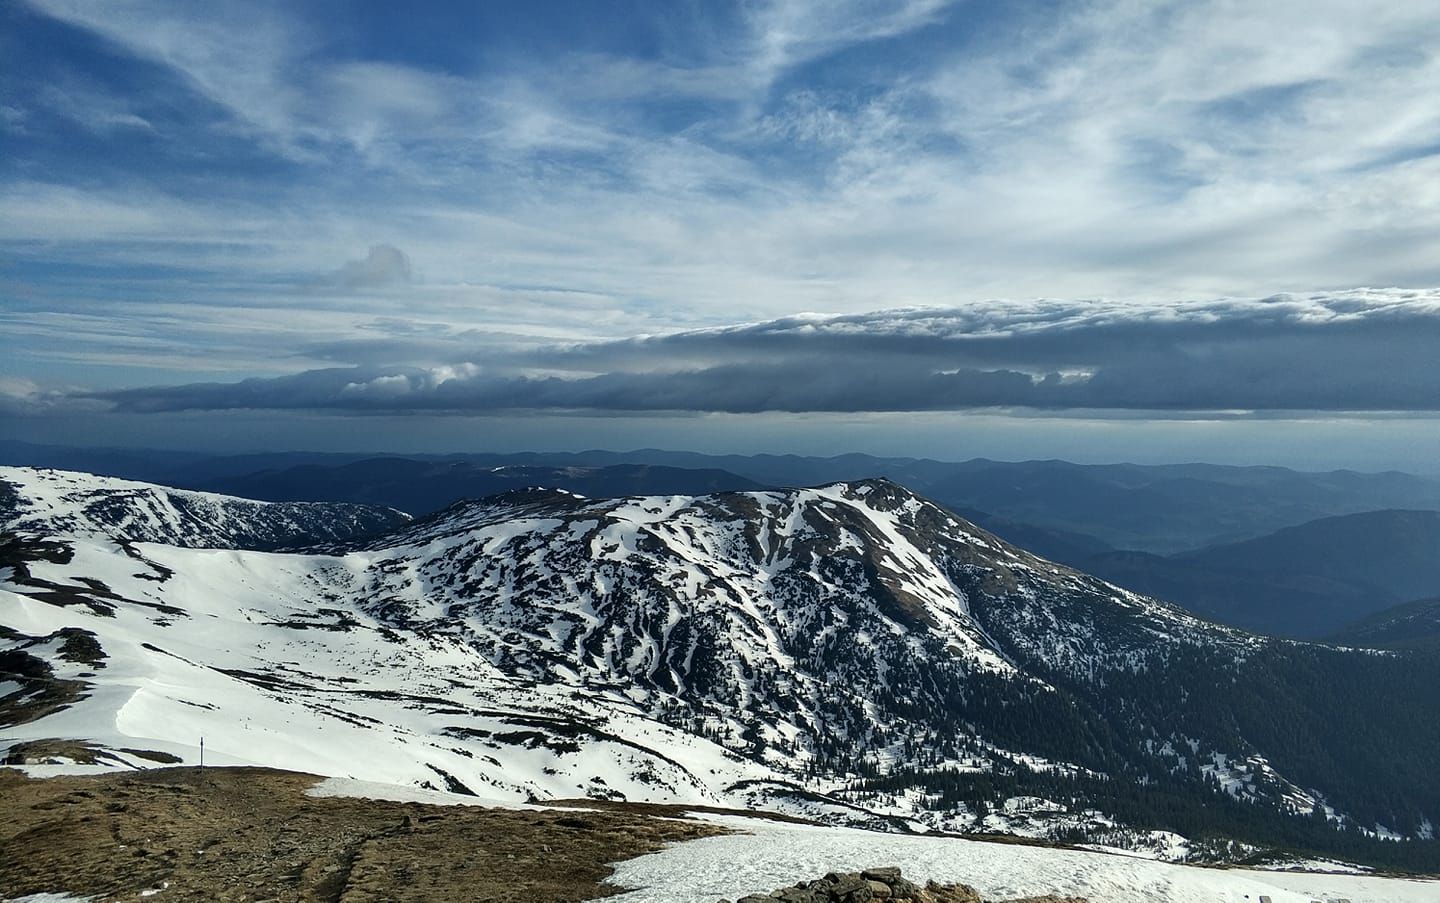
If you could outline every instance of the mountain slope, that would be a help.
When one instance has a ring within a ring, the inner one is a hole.
[[[1198,614],[1254,632],[1305,639],[1319,638],[1375,607],[1393,603],[1395,596],[1375,588],[1309,574],[1280,571],[1270,573],[1236,572],[1219,565],[1200,566],[1176,559],[1139,552],[1113,551],[1082,560],[1081,566],[1099,576],[1142,593],[1173,600]]]
[[[0,531],[92,538],[115,538],[201,548],[265,548],[339,541],[378,534],[406,523],[409,517],[393,509],[341,503],[297,503],[275,504],[73,472],[0,466]]]
[[[1402,604],[1377,613],[1327,637],[1330,642],[1347,645],[1397,649],[1424,649],[1440,651],[1440,598],[1430,598]]]
[[[1248,541],[1212,547],[1168,557],[1132,552],[1112,552],[1086,557],[1080,562],[1086,569],[1135,590],[1170,599],[1205,616],[1248,629],[1305,638],[1322,638],[1358,620],[1405,600],[1429,596],[1440,590],[1440,511],[1385,510],[1321,519]]]
[[[1383,510],[1319,519],[1245,542],[1211,547],[1177,556],[1178,560],[1199,566],[1244,573],[1295,573],[1345,581],[1358,586],[1369,586],[1403,598],[1417,598],[1440,590],[1440,510]]]
[[[1086,570],[1085,563],[1092,559],[1117,551],[1103,542],[1087,535],[1033,525],[994,516],[974,509],[952,506],[951,510],[963,518],[1014,545],[1025,549],[1048,560]]]
[[[518,798],[587,795],[766,807],[865,824],[1145,840],[1131,829],[1167,829],[1198,839],[1216,834],[1406,865],[1435,858],[1435,841],[1377,842],[1379,829],[1419,838],[1440,815],[1440,782],[1427,757],[1440,739],[1435,667],[1423,661],[1266,640],[1214,624],[1035,557],[885,480],[797,490],[591,501],[558,491],[522,491],[448,508],[381,539],[335,546],[328,555],[219,551],[82,539],[16,540],[3,556],[10,569],[0,597],[15,689],[0,701],[8,741],[54,737],[92,740],[127,762],[139,748],[193,759],[201,734],[210,757]]]

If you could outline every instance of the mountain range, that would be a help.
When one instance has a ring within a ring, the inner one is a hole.
[[[898,831],[1004,831],[1147,848],[1171,856],[1236,858],[1270,846],[1302,849],[1405,868],[1440,869],[1440,781],[1430,756],[1440,745],[1439,661],[1423,654],[1362,651],[1270,639],[1220,625],[1024,551],[890,480],[871,479],[795,489],[594,499],[555,489],[517,490],[453,505],[375,536],[316,531],[310,549],[287,552],[236,549],[238,535],[272,538],[279,530],[231,528],[225,517],[159,516],[128,483],[79,474],[7,468],[11,505],[0,563],[3,641],[0,719],[10,756],[24,758],[26,744],[64,740],[107,762],[194,761],[203,735],[207,762],[260,764],[507,798],[592,796],[768,809]],[[122,513],[79,522],[69,513],[90,498],[118,500]],[[217,510],[283,518],[287,509],[233,500]],[[71,505],[46,516],[45,501],[63,493]]]
[[[231,495],[275,501],[341,501],[384,506],[419,515],[431,513],[460,500],[481,498],[512,490],[542,486],[562,489],[593,497],[665,494],[699,494],[767,488],[758,482],[718,469],[690,469],[644,464],[615,464],[602,467],[480,464],[464,461],[381,457],[337,465],[311,464],[209,480],[206,488]]]
[[[0,440],[0,464],[53,467],[215,492],[236,492],[267,500],[369,501],[388,482],[385,467],[408,468],[426,479],[423,465],[464,464],[476,470],[518,467],[551,468],[563,479],[564,470],[644,466],[669,469],[668,478],[683,479],[683,471],[706,471],[708,483],[671,484],[676,489],[647,486],[618,470],[615,485],[593,487],[592,495],[612,496],[676,491],[691,494],[728,489],[797,487],[884,477],[955,510],[973,512],[1062,537],[1081,536],[1109,548],[1169,555],[1255,538],[1320,518],[1388,509],[1440,510],[1440,479],[1403,473],[1307,472],[1278,467],[1248,467],[1202,464],[1151,465],[1121,464],[1086,465],[1057,460],[1010,462],[975,459],[959,462],[849,454],[823,458],[789,455],[714,455],[656,450],[407,456],[297,452],[217,455],[201,453],[47,446]],[[477,491],[404,503],[382,502],[418,515],[468,495],[487,494]],[[304,499],[307,481],[319,479],[314,490]],[[558,488],[584,489],[561,482],[546,482]]]
[[[268,501],[321,501],[375,504],[422,516],[457,501],[530,486],[559,488],[593,497],[751,490],[885,476],[944,504],[966,519],[1028,550],[1146,594],[1176,602],[1205,617],[1258,632],[1308,639],[1324,638],[1392,606],[1439,593],[1440,535],[1432,509],[1440,508],[1440,482],[1407,474],[1305,473],[1276,467],[1077,465],[1062,461],[996,462],[980,459],[959,463],[852,455],[823,458],[766,455],[710,456],[663,451],[392,456],[304,453],[231,455],[66,448],[0,441],[0,462],[89,467],[103,473]],[[1204,538],[1227,537],[1206,545]]]

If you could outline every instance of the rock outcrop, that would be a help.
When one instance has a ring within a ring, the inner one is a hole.
[[[767,894],[754,894],[741,897],[736,903],[868,903],[875,901],[912,901],[916,903],[988,903],[975,889],[965,884],[940,885],[930,880],[923,887],[903,878],[900,868],[891,866],[870,868],[857,872],[829,873],[818,879],[799,882],[791,886],[777,889]],[[1004,903],[1088,903],[1082,898],[1046,895],[1008,901]]]

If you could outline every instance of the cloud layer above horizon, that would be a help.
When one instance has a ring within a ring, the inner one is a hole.
[[[731,4],[447,3],[377,5],[340,17],[328,3],[27,0],[0,8],[0,228],[0,414],[34,417],[82,408],[128,413],[245,409],[352,412],[862,412],[955,410],[1436,412],[1440,217],[1440,15],[1430,3],[1173,2],[993,3],[934,0],[769,0]]]
[[[129,412],[266,409],[378,412],[488,413],[513,410],[758,413],[935,411],[1006,407],[1062,410],[1192,413],[1275,411],[1440,412],[1440,369],[1434,362],[1440,344],[1440,292],[1394,290],[1149,306],[1060,301],[883,311],[843,316],[807,316],[614,341],[552,345],[473,358],[463,335],[391,345],[392,356],[432,358],[424,366],[365,364],[309,370],[276,378],[71,393],[64,400],[98,402]]]

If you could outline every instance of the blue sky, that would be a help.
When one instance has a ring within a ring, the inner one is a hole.
[[[1290,463],[1407,466],[1434,458],[1440,383],[1430,359],[1440,332],[1440,15],[1427,3],[872,2],[628,3],[183,3],[38,0],[0,6],[0,428],[25,438],[177,445],[223,442],[331,447],[628,446],[1110,458],[1234,457]]]

